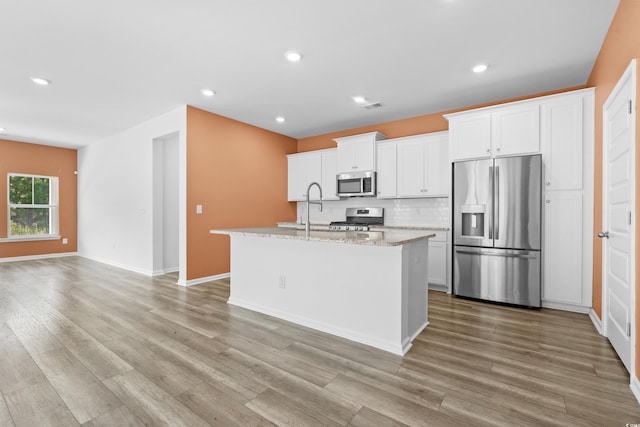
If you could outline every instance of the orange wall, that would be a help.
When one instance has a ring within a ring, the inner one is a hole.
[[[587,84],[596,88],[595,109],[595,140],[594,225],[593,294],[593,309],[602,318],[602,241],[594,235],[602,228],[602,109],[605,102],[612,90],[632,59],[640,57],[640,0],[621,0]],[[636,301],[640,295],[640,228],[636,224]],[[640,163],[640,150],[636,148],[636,192],[640,187],[640,175],[638,167]],[[640,342],[640,310],[636,304],[636,342]],[[640,371],[640,351],[636,351],[636,376]],[[636,213],[640,211],[640,197],[636,197]],[[636,109],[636,123],[640,123],[639,109]],[[636,139],[640,133],[636,128]],[[636,96],[640,102],[640,92]]]
[[[541,93],[524,97],[512,98],[484,104],[477,105],[404,119],[326,134],[305,138],[298,140],[297,150],[300,152],[336,147],[336,143],[332,139],[341,137],[376,131],[380,132],[388,138],[393,138],[419,134],[433,132],[448,130],[448,122],[442,115],[456,112],[493,105],[516,101],[529,98],[580,89],[587,87],[583,85],[569,88]]]
[[[59,176],[59,230],[62,237],[68,238],[68,245],[63,245],[61,240],[9,242],[0,242],[0,258],[71,252],[77,252],[77,179],[74,173],[77,169],[77,150],[4,140],[0,139],[0,199],[5,208],[0,210],[0,238],[6,238],[8,233],[7,226],[8,222],[6,205],[7,197],[7,173],[18,173],[51,176]]]
[[[229,236],[210,235],[209,229],[266,226],[273,226],[279,221],[296,221],[296,204],[287,202],[287,155],[296,152],[297,140],[192,107],[187,107],[187,280],[230,272]],[[195,214],[197,204],[203,205],[203,215]]]

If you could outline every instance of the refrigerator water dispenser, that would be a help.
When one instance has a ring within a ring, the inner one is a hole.
[[[465,237],[483,237],[485,228],[485,212],[484,205],[465,205],[461,207],[461,217],[462,221],[461,228],[461,235]]]

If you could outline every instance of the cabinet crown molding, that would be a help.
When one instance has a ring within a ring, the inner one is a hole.
[[[591,87],[591,88],[580,89],[571,91],[563,92],[537,97],[524,99],[522,100],[504,103],[500,103],[488,106],[460,111],[443,115],[443,117],[449,121],[453,118],[473,113],[481,113],[485,112],[487,113],[503,107],[509,107],[531,103],[540,103],[549,101],[555,98],[570,95],[591,95],[595,93],[595,88]]]
[[[367,139],[371,138],[375,141],[384,140],[388,138],[383,134],[377,131],[372,132],[342,137],[332,139],[338,144],[343,142],[347,142],[355,140]]]

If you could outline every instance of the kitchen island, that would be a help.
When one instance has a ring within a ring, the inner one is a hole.
[[[212,234],[229,235],[231,240],[231,282],[229,303],[263,313],[401,355],[408,351],[414,338],[427,326],[427,279],[428,239],[435,234],[424,230],[379,231],[371,232],[311,231],[308,236],[301,230],[274,227],[264,228],[210,230]]]

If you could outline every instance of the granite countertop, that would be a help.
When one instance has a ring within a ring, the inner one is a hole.
[[[381,226],[375,225],[370,227],[376,230],[424,230],[445,231],[449,231],[449,226],[443,225],[383,225]],[[277,227],[301,229],[304,230],[304,224],[293,222],[278,222]],[[329,223],[315,223],[311,222],[311,230],[328,230],[329,226]]]
[[[210,230],[210,234],[234,235],[254,237],[260,237],[327,242],[335,243],[354,244],[381,246],[397,246],[421,239],[435,237],[435,234],[425,230],[410,230],[376,231],[359,232],[353,231],[337,231],[311,230],[307,238],[304,230],[299,230],[294,228],[278,227],[268,227],[264,228],[244,228],[232,229]]]

